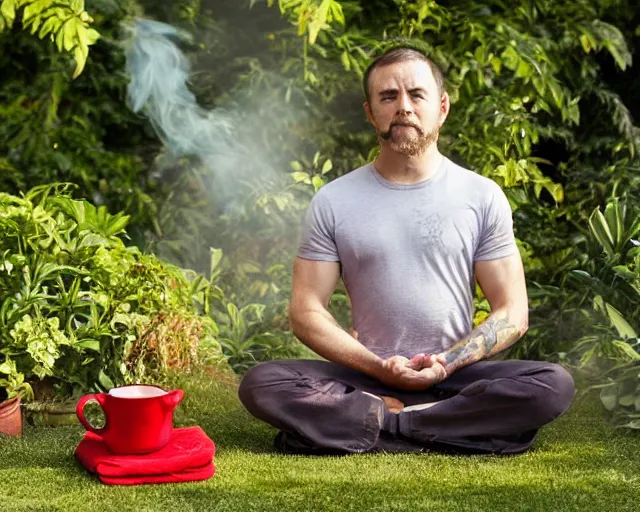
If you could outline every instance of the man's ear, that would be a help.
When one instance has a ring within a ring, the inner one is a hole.
[[[441,100],[440,111],[439,115],[440,119],[440,129],[444,124],[446,119],[450,111],[450,98],[446,90],[442,95]]]
[[[371,108],[368,102],[365,102],[363,105],[365,112],[370,123],[377,129],[377,125],[375,121],[372,113]]]

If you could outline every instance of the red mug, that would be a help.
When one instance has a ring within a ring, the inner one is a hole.
[[[76,408],[77,417],[85,429],[99,435],[109,450],[117,454],[136,454],[149,453],[163,448],[168,442],[173,430],[173,412],[184,396],[182,389],[168,392],[157,386],[143,385],[132,385],[113,388],[107,393],[87,394],[80,399]],[[104,427],[98,429],[89,424],[84,415],[84,406],[91,400],[96,400],[103,410],[106,422]]]

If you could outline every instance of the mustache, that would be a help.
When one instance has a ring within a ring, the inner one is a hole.
[[[410,122],[404,121],[393,121],[389,126],[388,130],[379,132],[379,134],[383,139],[388,141],[392,139],[392,130],[394,126],[401,126],[412,127],[417,131],[420,136],[424,135],[424,130],[419,126]]]
[[[401,126],[412,127],[420,132],[422,132],[422,128],[419,126],[410,122],[402,121],[395,121],[390,124],[389,129],[393,128],[395,126]]]

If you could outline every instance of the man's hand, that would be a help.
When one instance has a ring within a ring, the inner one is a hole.
[[[382,368],[378,377],[380,381],[389,386],[398,389],[413,391],[424,390],[442,381],[447,375],[443,365],[430,356],[426,356],[422,354],[411,359],[401,356],[394,356],[383,361]],[[429,366],[424,366],[426,361]]]
[[[439,383],[446,379],[449,375],[446,368],[446,359],[445,354],[439,354],[434,355],[426,354],[419,354],[411,358],[411,365],[423,373],[431,375],[432,374],[436,380],[433,384]]]
[[[443,369],[445,369],[446,363],[446,358],[444,353],[434,355],[424,354],[419,354],[411,358],[411,366],[418,369],[431,368],[437,365],[442,366]],[[445,371],[445,378],[447,376]]]
[[[394,356],[383,361],[382,369],[377,376],[380,381],[389,386],[399,389],[413,391],[424,390],[442,381],[448,376],[444,365],[446,361],[442,355],[435,356],[422,354],[418,354],[411,359],[401,356]],[[352,326],[349,331],[350,335],[357,340],[358,338],[358,333]]]

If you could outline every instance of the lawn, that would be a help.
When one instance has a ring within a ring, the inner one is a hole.
[[[516,457],[461,457],[430,454],[357,456],[312,458],[284,456],[274,453],[271,447],[274,430],[252,419],[240,406],[233,386],[198,377],[182,383],[187,395],[176,416],[179,426],[199,424],[217,444],[216,475],[206,482],[134,487],[112,487],[101,484],[76,463],[71,454],[84,433],[80,427],[26,428],[23,440],[0,438],[0,511],[252,511],[430,511],[609,510],[640,510],[640,438],[636,435],[613,430],[605,422],[601,408],[594,397],[575,403],[569,413],[552,425],[542,430],[532,452]]]

